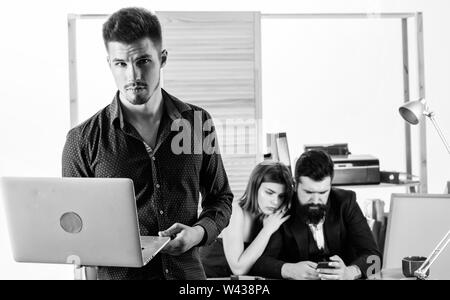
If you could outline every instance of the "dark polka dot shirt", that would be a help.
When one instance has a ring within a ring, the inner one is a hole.
[[[214,128],[211,121],[211,116],[203,109],[180,101],[163,90],[163,113],[154,150],[145,144],[135,128],[125,120],[121,107],[118,93],[110,104],[86,121],[72,129],[68,133],[62,156],[62,177],[102,177],[129,178],[133,180],[136,196],[138,215],[141,235],[158,235],[158,231],[164,230],[177,222],[190,226],[201,225],[205,230],[205,236],[199,245],[210,244],[228,224],[231,213],[231,204],[233,198],[220,154]],[[180,255],[176,256],[160,253],[145,266],[141,268],[99,267],[98,275],[99,279],[206,279],[197,246]],[[192,133],[180,142],[181,135],[185,126],[191,127]],[[200,193],[202,211],[198,216],[198,208]],[[182,147],[183,151],[173,151],[173,145]]]

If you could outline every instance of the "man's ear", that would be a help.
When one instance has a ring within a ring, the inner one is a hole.
[[[161,68],[162,68],[166,65],[168,53],[166,49],[163,49],[161,52]]]

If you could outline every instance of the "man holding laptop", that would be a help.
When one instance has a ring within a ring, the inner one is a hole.
[[[129,178],[133,180],[136,197],[140,234],[144,236],[168,236],[172,238],[161,253],[142,268],[99,267],[99,279],[206,279],[200,260],[197,246],[212,242],[229,222],[233,197],[218,148],[214,125],[205,131],[203,124],[212,120],[209,113],[198,107],[182,102],[162,89],[160,85],[160,70],[166,64],[168,52],[163,48],[160,23],[154,14],[144,9],[136,8],[124,8],[110,16],[103,26],[103,37],[108,55],[107,59],[118,89],[112,103],[83,123],[69,131],[63,152],[62,163],[62,177],[102,177]],[[201,132],[192,132],[187,142],[184,138],[180,154],[179,129],[188,126],[195,130],[194,122],[201,122]],[[199,192],[202,194],[202,213],[198,216]],[[199,144],[203,151],[198,151]]]

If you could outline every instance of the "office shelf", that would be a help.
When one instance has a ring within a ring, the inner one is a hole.
[[[358,185],[339,185],[333,186],[337,188],[347,189],[351,189],[380,188],[386,188],[407,187],[416,187],[420,186],[421,182],[419,181],[409,181],[411,182],[407,182],[398,184],[387,183]]]

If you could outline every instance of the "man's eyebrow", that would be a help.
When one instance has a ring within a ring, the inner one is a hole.
[[[151,58],[153,57],[149,54],[144,54],[136,58],[136,60]],[[111,61],[116,62],[122,62],[126,60],[119,58],[115,58]]]
[[[329,189],[324,190],[320,191],[313,191],[306,189],[303,188],[304,191],[308,193],[325,193],[329,191]]]
[[[266,188],[266,190],[271,191],[269,192],[275,193],[275,191],[269,188]]]
[[[148,58],[152,58],[153,57],[149,54],[145,54],[143,55],[142,55],[137,58],[137,60],[142,59]]]

